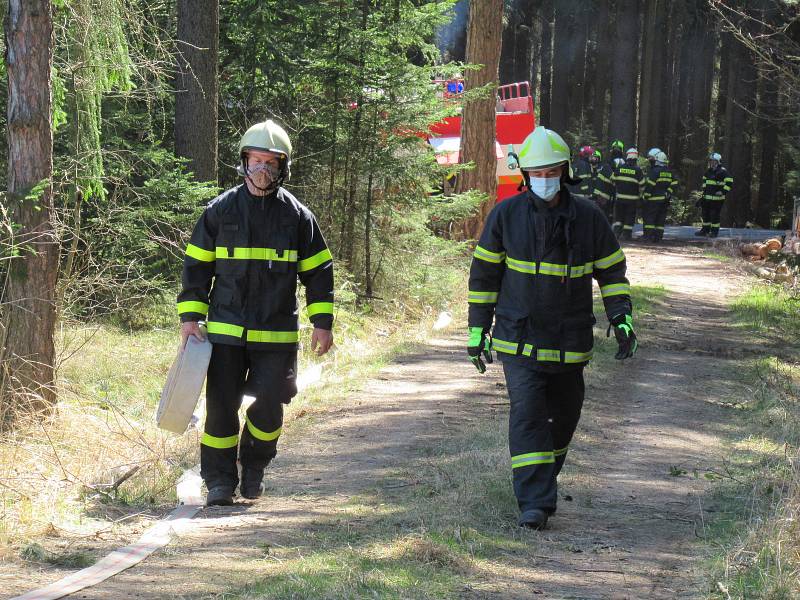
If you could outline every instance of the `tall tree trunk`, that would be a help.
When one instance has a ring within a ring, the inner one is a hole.
[[[587,97],[592,98],[591,110],[592,114],[591,123],[595,138],[604,148],[607,138],[606,116],[608,107],[609,76],[611,66],[610,57],[613,52],[614,40],[610,34],[611,24],[611,14],[609,8],[609,0],[601,0],[598,4],[593,23],[595,32],[594,73],[593,95]]]
[[[553,56],[552,44],[553,40],[553,0],[543,0],[541,12],[540,81],[540,88],[538,101],[539,113],[539,121],[549,127],[551,117],[551,92]]]
[[[611,138],[620,139],[628,146],[635,142],[636,126],[636,114],[639,66],[638,58],[639,50],[639,0],[617,0],[616,23],[616,42],[613,55],[614,57],[611,96],[611,109],[609,123],[609,133]]]
[[[563,135],[579,126],[582,112],[587,33],[587,17],[588,13],[582,0],[559,0],[555,2],[554,19],[553,68],[552,96],[555,100],[551,105],[549,127]]]
[[[683,19],[684,15],[682,3],[671,2],[669,8],[667,47],[667,57],[665,63],[665,75],[662,85],[663,102],[664,110],[662,114],[663,126],[661,130],[663,134],[662,150],[666,150],[672,165],[679,165],[679,152],[680,148],[678,135],[680,112],[679,105],[681,78]]]
[[[178,53],[177,62],[175,120],[175,151],[177,155],[189,159],[189,167],[198,181],[217,181],[218,106],[218,74],[219,0],[177,0],[177,19],[178,23],[177,40]]]
[[[770,218],[775,202],[776,193],[775,166],[778,148],[778,130],[777,119],[780,114],[778,103],[778,95],[779,83],[771,73],[763,73],[760,82],[761,90],[759,100],[759,105],[760,156],[759,189],[755,220],[759,226],[767,228],[771,227]]]
[[[730,52],[732,37],[730,33],[725,32],[721,32],[720,36],[719,65],[718,73],[717,94],[715,109],[714,128],[714,150],[718,152],[722,152],[724,148],[726,130],[725,130],[727,110],[727,99],[728,81],[730,70]]]
[[[473,238],[481,229],[486,216],[496,202],[497,170],[497,160],[495,150],[496,126],[495,117],[496,95],[491,94],[485,98],[467,103],[462,111],[461,142],[461,163],[472,162],[476,167],[460,174],[457,188],[458,192],[475,189],[487,194],[488,198],[481,208],[478,218],[469,220],[465,233]],[[480,69],[468,71],[465,78],[465,87],[467,91],[490,84],[497,84],[502,32],[503,0],[474,0],[471,4],[467,36],[466,62],[483,65]]]
[[[20,254],[10,262],[5,300],[6,304],[0,349],[0,423],[9,426],[16,412],[38,412],[51,408],[56,402],[54,365],[55,361],[54,333],[56,318],[55,294],[59,249],[53,221],[52,170],[53,147],[51,74],[53,55],[53,32],[52,7],[49,0],[9,0],[5,22],[6,66],[8,77],[7,130],[8,154],[8,196],[14,219],[21,227],[13,239]]]
[[[653,133],[656,129],[652,121],[658,116],[652,109],[654,93],[658,93],[652,83],[658,74],[655,66],[658,40],[656,31],[665,25],[657,22],[658,7],[665,0],[646,0],[643,34],[642,40],[641,81],[638,133],[638,146],[641,151],[652,146]]]
[[[686,181],[699,181],[706,167],[709,144],[711,111],[716,47],[716,34],[711,16],[704,0],[694,0],[690,5],[688,37],[685,44],[693,57],[691,71],[691,85],[688,91],[688,100],[686,140],[683,175]]]
[[[723,208],[722,223],[726,226],[734,226],[743,227],[752,218],[751,191],[753,172],[753,120],[751,116],[755,108],[757,74],[753,54],[740,41],[734,41],[731,50],[731,71],[729,75],[726,135],[727,156],[723,153],[723,158],[734,180],[734,185]]]

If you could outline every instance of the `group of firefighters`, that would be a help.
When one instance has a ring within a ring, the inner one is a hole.
[[[624,145],[621,140],[614,140],[609,147],[608,160],[603,161],[602,153],[589,145],[581,146],[575,165],[575,175],[580,181],[570,187],[571,191],[592,199],[607,216],[618,239],[631,240],[637,212],[640,211],[644,228],[643,240],[658,243],[663,239],[668,207],[676,188],[677,180],[669,165],[668,155],[656,146],[647,152],[648,164],[644,170],[639,164],[639,153],[636,147],[630,147],[623,154]],[[709,155],[708,169],[704,175],[701,188],[701,197],[697,203],[702,212],[702,227],[694,234],[699,236],[718,237],[721,209],[727,194],[731,189],[733,180],[721,163],[721,154],[714,152]]]

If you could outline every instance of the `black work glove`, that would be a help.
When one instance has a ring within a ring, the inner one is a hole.
[[[632,316],[629,314],[621,314],[612,318],[607,331],[607,337],[609,337],[612,327],[618,344],[618,351],[615,356],[615,359],[622,360],[633,357],[638,347],[637,339],[632,326]]]
[[[481,356],[485,357],[486,363],[492,363],[493,359],[491,353],[492,341],[489,331],[480,327],[469,327],[469,337],[467,349],[470,359],[480,373],[486,372],[486,367]]]

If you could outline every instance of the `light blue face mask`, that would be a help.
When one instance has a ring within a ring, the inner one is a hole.
[[[530,185],[530,191],[546,202],[551,201],[560,190],[561,177],[550,177],[546,178],[538,177],[529,177]]]

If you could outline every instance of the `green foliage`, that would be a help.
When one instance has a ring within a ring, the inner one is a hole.
[[[732,305],[736,322],[749,329],[766,333],[776,333],[789,339],[796,339],[800,334],[800,299],[781,285],[764,283],[757,283],[751,287],[741,296],[734,301]]]

